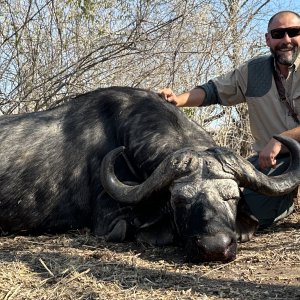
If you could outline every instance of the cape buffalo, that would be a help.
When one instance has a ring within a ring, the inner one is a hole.
[[[81,95],[58,107],[44,111],[0,117],[0,226],[2,233],[21,232],[59,232],[77,228],[90,227],[93,233],[112,241],[136,240],[156,245],[179,244],[186,248],[187,257],[192,261],[229,261],[235,259],[238,240],[248,240],[256,228],[257,222],[244,208],[239,187],[247,187],[265,194],[274,195],[284,194],[295,189],[300,180],[300,149],[298,143],[292,140],[278,137],[288,148],[291,153],[291,166],[285,174],[275,177],[268,177],[255,170],[249,162],[231,151],[218,147],[207,132],[177,108],[163,100],[154,92],[126,87],[112,87],[97,90]]]

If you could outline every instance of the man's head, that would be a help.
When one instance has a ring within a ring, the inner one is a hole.
[[[281,11],[270,18],[268,25],[268,31],[265,35],[267,44],[277,63],[284,65],[291,66],[295,61],[300,52],[300,15],[294,12],[290,11]]]

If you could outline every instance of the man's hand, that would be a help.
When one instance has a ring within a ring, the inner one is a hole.
[[[281,149],[282,145],[280,142],[272,138],[269,143],[265,146],[259,154],[259,165],[261,169],[266,169],[270,167],[273,168],[276,166],[276,157],[279,153]]]
[[[175,93],[169,88],[164,88],[160,90],[159,90],[158,94],[159,94],[167,101],[171,103],[176,105],[178,101],[177,102],[177,97]]]
[[[178,107],[192,107],[201,106],[204,100],[206,95],[204,90],[201,88],[195,88],[188,92],[183,93],[177,96],[170,88],[163,88],[157,93],[160,95],[167,101],[177,106]]]

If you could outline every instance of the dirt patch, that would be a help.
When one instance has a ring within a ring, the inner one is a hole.
[[[283,222],[262,233],[256,234],[252,241],[239,245],[237,260],[226,264],[214,263],[206,263],[195,265],[187,263],[181,249],[176,247],[154,248],[144,245],[138,245],[134,243],[118,244],[105,243],[102,239],[93,237],[87,232],[82,233],[72,232],[64,235],[29,237],[20,236],[0,237],[0,299],[139,299],[294,299],[300,299],[300,212],[298,207],[297,211]]]

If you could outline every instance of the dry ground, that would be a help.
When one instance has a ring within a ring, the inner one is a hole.
[[[186,263],[181,248],[171,247],[158,249],[143,245],[137,245],[133,243],[121,244],[110,244],[92,236],[88,232],[82,233],[74,232],[63,235],[31,237],[25,236],[0,237],[0,299],[144,299],[296,299],[300,299],[300,211],[298,207],[296,212],[282,223],[275,226],[266,232],[257,234],[252,241],[239,245],[238,256],[235,261],[227,264],[213,263],[205,263],[197,265]]]

